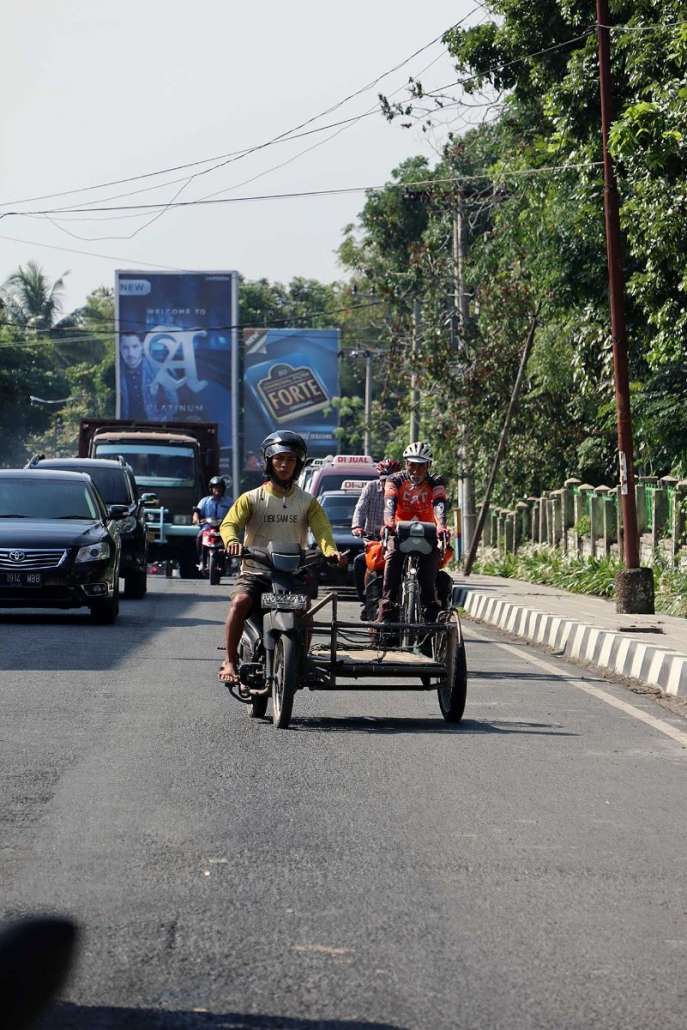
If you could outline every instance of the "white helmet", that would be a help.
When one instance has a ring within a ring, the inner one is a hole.
[[[410,461],[426,463],[431,463],[432,459],[432,453],[430,445],[424,441],[417,441],[409,444],[403,452],[403,458]]]

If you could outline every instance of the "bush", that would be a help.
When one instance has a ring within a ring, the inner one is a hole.
[[[624,567],[616,557],[604,557],[600,558],[567,556],[557,549],[542,546],[526,548],[514,555],[489,552],[475,562],[475,571],[483,574],[517,579],[557,587],[566,591],[609,598],[614,596],[614,583],[616,574]],[[653,569],[655,589],[655,611],[679,617],[687,617],[687,572],[670,568],[663,557],[658,556]]]

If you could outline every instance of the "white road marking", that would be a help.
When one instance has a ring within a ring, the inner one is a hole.
[[[480,642],[493,642],[507,652],[536,666],[553,676],[560,677],[564,674],[566,683],[579,689],[645,724],[676,741],[683,749],[687,749],[687,733],[616,697],[604,690],[580,679],[568,676],[553,664],[523,648],[517,648],[504,642],[481,636],[470,624],[468,633]]]

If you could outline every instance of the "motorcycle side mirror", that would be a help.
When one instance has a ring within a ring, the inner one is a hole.
[[[144,507],[147,506],[158,506],[160,502],[158,496],[153,493],[143,493],[140,499]]]

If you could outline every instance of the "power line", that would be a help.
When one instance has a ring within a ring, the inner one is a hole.
[[[309,328],[294,324],[308,318],[326,318],[344,312],[354,312],[384,305],[385,301],[380,299],[357,304],[345,304],[325,310],[310,308],[300,314],[282,318],[270,318],[268,324],[263,325],[244,322],[194,326],[169,327],[167,331],[178,330],[197,333],[213,331],[229,332],[234,329],[245,329],[262,330],[279,327]],[[153,327],[146,321],[138,319],[124,319],[107,318],[98,320],[94,327],[84,327],[81,335],[66,337],[50,335],[50,343],[79,343],[88,342],[88,334],[92,335],[99,332],[131,333],[152,331]],[[0,319],[0,326],[19,328],[26,331],[26,325],[20,322]],[[60,330],[53,327],[33,330],[36,334],[54,334]],[[31,344],[39,342],[32,337],[24,337],[20,340],[12,341],[8,345],[19,343]],[[69,331],[74,334],[78,327],[70,327]],[[164,332],[165,328],[160,328],[160,332]]]
[[[184,170],[217,161],[224,163],[231,159],[238,159],[281,141],[338,109],[353,99],[375,87],[385,78],[401,68],[427,49],[441,40],[447,31],[464,23],[479,7],[475,7],[468,14],[407,57],[382,73],[369,82],[335,103],[297,125],[260,144],[244,149],[210,157],[120,179],[68,190],[5,202],[0,202],[0,206],[4,207],[13,204],[31,203],[40,200],[72,195],[146,179],[173,172]]]

